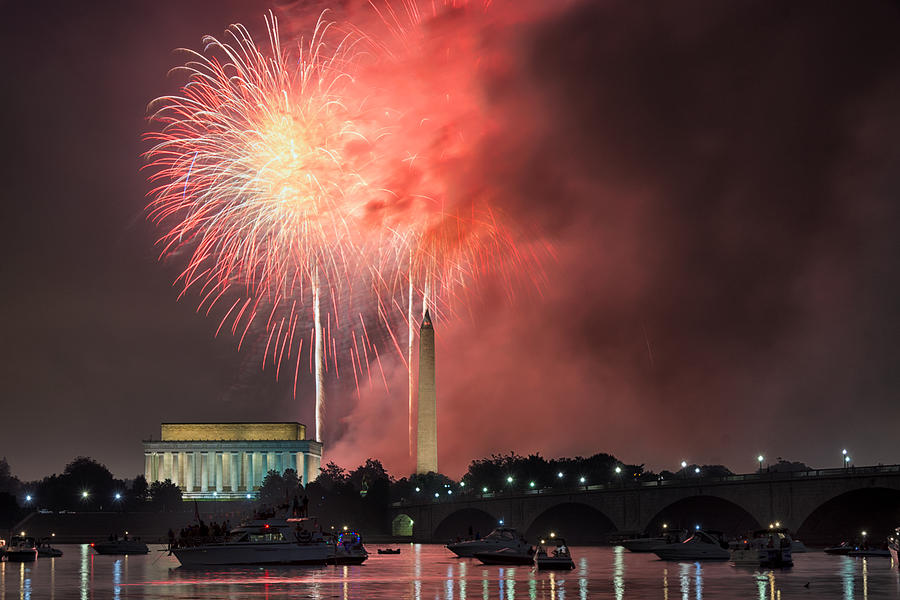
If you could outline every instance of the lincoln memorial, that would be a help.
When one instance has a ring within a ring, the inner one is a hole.
[[[148,483],[169,479],[181,488],[184,499],[235,499],[252,497],[269,470],[275,470],[280,473],[293,468],[301,477],[304,485],[317,478],[321,460],[322,446],[320,442],[305,439],[305,425],[294,422],[265,422],[261,423],[162,423],[160,441],[144,441],[145,475]]]

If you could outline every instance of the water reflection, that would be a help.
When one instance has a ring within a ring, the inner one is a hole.
[[[528,567],[486,567],[472,560],[451,558],[441,546],[410,547],[402,557],[384,558],[374,556],[365,565],[328,567],[254,567],[208,570],[179,569],[176,561],[165,555],[118,557],[92,556],[90,546],[71,547],[61,559],[40,559],[35,563],[0,563],[0,600],[16,600],[56,598],[118,599],[137,597],[254,600],[258,598],[280,599],[297,597],[339,600],[411,600],[418,597],[427,600],[585,600],[596,597],[634,600],[657,599],[748,598],[780,600],[784,589],[803,592],[804,582],[813,581],[810,597],[832,600],[843,599],[870,600],[900,588],[900,574],[886,561],[833,557],[811,553],[795,559],[797,564],[791,571],[738,569],[725,563],[667,562],[618,548],[576,548],[576,569],[564,572],[547,572]]]
[[[616,600],[622,600],[625,593],[625,566],[624,556],[625,548],[621,546],[614,547],[613,570],[613,587]]]

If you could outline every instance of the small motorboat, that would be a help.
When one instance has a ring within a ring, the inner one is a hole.
[[[474,555],[475,558],[484,564],[489,565],[530,565],[534,564],[535,558],[535,552],[534,548],[529,548],[528,552],[522,553],[508,548],[504,548],[490,552],[479,552]]]
[[[38,556],[40,558],[48,558],[60,557],[64,554],[61,550],[54,548],[50,545],[50,538],[42,538],[37,546]]]
[[[5,551],[6,559],[10,562],[32,562],[36,560],[38,555],[35,538],[26,536],[13,536]]]
[[[516,529],[508,527],[498,527],[485,537],[480,539],[466,540],[448,544],[446,547],[460,557],[473,557],[475,553],[496,551],[504,548],[508,548],[519,553],[526,553],[531,546]]]
[[[90,544],[91,548],[98,554],[103,555],[118,555],[145,554],[149,553],[149,549],[147,545],[139,540],[132,539],[126,535],[122,537],[115,536],[103,542],[95,542]]]
[[[341,533],[334,541],[334,554],[328,558],[328,564],[343,565],[358,565],[363,563],[368,557],[368,553],[361,541],[361,536],[355,532],[351,531]]]
[[[845,541],[838,544],[840,545],[825,548],[824,551],[825,553],[833,555],[848,555],[849,553],[858,549],[857,545]]]
[[[572,558],[572,554],[569,550],[569,546],[563,538],[555,538],[550,545],[554,549],[547,553],[548,547],[541,539],[541,544],[538,548],[534,556],[534,563],[537,567],[539,571],[554,570],[564,570],[569,571],[575,568],[575,562]]]
[[[772,568],[780,568],[793,566],[792,553],[792,541],[786,530],[762,529],[754,532],[745,539],[730,544],[730,562],[736,566],[746,566]]]
[[[721,537],[713,532],[709,532],[702,530],[696,530],[692,536],[683,542],[663,545],[656,547],[653,551],[660,559],[667,560],[728,560],[732,557],[727,545]]]
[[[401,551],[400,548],[394,549],[386,548],[388,549],[382,549],[380,548],[376,550],[378,554],[387,554],[391,555],[400,554]]]

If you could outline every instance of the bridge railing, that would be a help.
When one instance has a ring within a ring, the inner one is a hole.
[[[791,479],[807,480],[816,478],[857,477],[900,472],[900,464],[806,470],[802,471],[766,471],[744,474],[737,474],[720,477],[706,477],[698,475],[647,481],[631,480],[602,484],[587,484],[565,487],[554,487],[536,488],[524,490],[502,489],[486,492],[470,490],[452,496],[442,496],[438,498],[422,497],[394,502],[392,506],[402,506],[412,504],[434,503],[476,499],[547,494],[566,494],[607,490],[620,490],[624,488],[637,488],[671,486],[690,486],[727,483],[793,480]]]

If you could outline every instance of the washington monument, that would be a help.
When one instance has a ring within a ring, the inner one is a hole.
[[[435,354],[434,331],[429,312],[426,310],[420,329],[419,344],[418,407],[417,450],[416,473],[423,474],[430,472],[438,472],[437,459],[436,410],[435,373]]]

